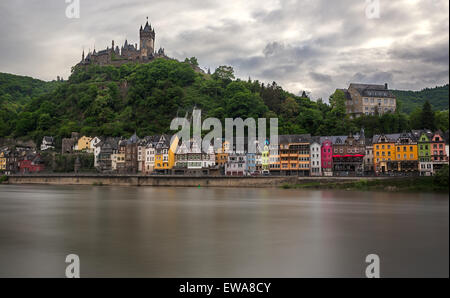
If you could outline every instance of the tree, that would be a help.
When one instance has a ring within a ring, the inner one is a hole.
[[[330,102],[332,110],[333,111],[338,115],[343,116],[345,116],[346,112],[346,108],[345,103],[346,99],[345,94],[342,90],[336,90],[334,94],[330,96],[329,102]]]
[[[23,136],[27,135],[28,132],[32,131],[35,127],[35,120],[32,113],[28,112],[23,112],[19,114],[19,115],[16,127],[15,135],[18,136]]]
[[[422,127],[420,128],[425,128],[433,130],[436,128],[435,125],[435,120],[431,105],[428,100],[424,103],[420,116],[421,124]]]
[[[44,113],[39,116],[38,123],[38,129],[45,131],[49,129],[51,127],[52,123],[52,119],[49,114]]]
[[[229,66],[219,66],[215,71],[213,75],[213,78],[217,80],[228,81],[230,82],[235,79],[233,67]]]
[[[190,57],[192,58],[187,58],[186,57],[185,62],[190,64],[194,66],[199,66],[199,65],[198,61],[196,57]]]
[[[299,104],[291,97],[289,97],[282,103],[281,108],[281,114],[288,119],[289,119],[299,114]]]
[[[445,131],[449,130],[449,110],[444,110],[446,111],[437,111],[435,114],[435,116],[436,128],[442,130],[440,131]]]

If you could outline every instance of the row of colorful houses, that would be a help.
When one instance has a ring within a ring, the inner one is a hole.
[[[4,174],[8,175],[16,173],[20,173],[24,174],[31,173],[37,173],[41,172],[45,170],[45,165],[42,159],[40,154],[35,150],[31,148],[23,147],[16,147],[14,148],[4,147],[0,149],[0,174]]]
[[[192,139],[188,142],[182,142],[173,136],[165,134],[139,138],[135,133],[131,138],[110,137],[106,138],[82,136],[74,133],[70,139],[63,139],[62,154],[69,154],[82,151],[94,155],[94,165],[98,172],[105,173],[136,174],[148,175],[153,174],[248,176],[259,175],[304,176],[354,176],[387,175],[417,175],[430,176],[449,162],[448,131],[444,134],[440,131],[433,132],[425,129],[393,134],[385,134],[375,135],[371,138],[366,138],[362,129],[359,133],[340,136],[282,135],[278,136],[278,144],[255,141],[256,152],[248,152],[249,144],[244,138],[244,150],[236,148],[237,139],[232,140],[234,145],[224,139],[218,149],[210,144],[202,151],[202,139]],[[0,173],[31,173],[43,171],[45,167],[38,153],[30,150],[14,151],[4,148],[0,153]],[[45,136],[40,149],[50,150],[54,148],[53,138]]]
[[[447,140],[442,132],[432,132],[428,130],[414,130],[409,133],[382,135],[374,136],[373,153],[374,151],[374,171],[378,174],[383,173],[410,172],[414,172],[418,171],[421,175],[431,175],[448,163],[449,150],[448,145],[448,135]]]
[[[262,144],[255,140],[256,152],[247,152],[248,145],[245,140],[244,150],[237,150],[235,144],[231,149],[230,142],[224,140],[221,147],[215,149],[211,143],[206,150],[201,150],[201,139],[183,143],[169,135],[152,136],[140,139],[134,134],[130,139],[108,138],[100,141],[95,147],[95,166],[102,172],[136,173],[149,174],[157,173],[170,174],[221,174],[231,176],[270,175],[313,176],[352,176],[375,175],[431,175],[448,162],[448,134],[426,130],[417,130],[396,134],[386,134],[376,135],[371,138],[366,138],[362,129],[359,133],[342,136],[281,135],[279,136],[277,145],[271,144],[267,141]]]

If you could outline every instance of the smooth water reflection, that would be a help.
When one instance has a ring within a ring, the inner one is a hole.
[[[187,188],[43,186],[0,185],[0,276],[58,276],[63,277],[65,270],[65,256],[74,252],[81,257],[81,277],[349,277],[364,277],[366,255],[376,253],[381,258],[381,275],[385,277],[449,276],[449,201],[447,195],[330,191],[305,191],[274,189]]]

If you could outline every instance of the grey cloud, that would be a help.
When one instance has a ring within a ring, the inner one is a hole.
[[[420,44],[416,47],[397,47],[391,50],[390,53],[394,59],[398,59],[410,61],[416,61],[418,60],[427,63],[437,64],[442,65],[449,64],[449,45],[448,41],[444,42],[425,47]]]
[[[332,80],[332,76],[324,74],[322,74],[314,72],[310,72],[309,74],[311,78],[315,81],[326,83],[331,83],[333,79]]]
[[[345,87],[351,81],[382,83],[387,82],[394,88],[416,89],[447,83],[449,79],[449,27],[448,0],[411,2],[407,0],[381,1],[381,18],[369,20],[365,16],[365,1],[359,0],[330,1],[326,0],[267,0],[262,7],[259,0],[240,1],[198,0],[179,1],[175,0],[158,1],[138,0],[125,1],[115,0],[82,1],[81,20],[68,20],[64,14],[66,5],[64,0],[2,0],[0,4],[0,71],[32,76],[48,80],[60,75],[67,77],[70,73],[70,67],[79,61],[83,47],[87,50],[94,47],[101,49],[110,45],[113,38],[119,46],[126,38],[133,43],[138,42],[138,29],[148,15],[156,31],[156,45],[164,47],[168,55],[180,60],[195,55],[203,68],[229,64],[235,68],[237,76],[268,82],[275,81],[293,93],[303,90],[311,92],[313,98],[321,97],[326,99],[337,88]]]
[[[393,79],[393,74],[388,72],[382,72],[364,73],[358,72],[352,76],[350,80],[351,82],[360,83],[375,83],[379,84],[388,83],[392,83]]]

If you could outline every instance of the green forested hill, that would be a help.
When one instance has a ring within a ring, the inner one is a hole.
[[[48,83],[23,77],[10,77],[14,83],[0,83],[0,90],[7,90],[0,94],[8,94],[5,106],[0,113],[0,137],[29,138],[39,143],[43,135],[51,135],[58,139],[69,136],[74,130],[84,135],[129,136],[135,132],[140,136],[164,133],[169,133],[170,121],[177,116],[183,117],[195,107],[201,109],[203,118],[210,117],[220,118],[279,118],[279,134],[341,135],[364,127],[367,136],[382,132],[389,133],[421,127],[420,114],[412,118],[403,113],[388,114],[381,116],[365,116],[352,121],[345,113],[345,96],[340,90],[330,97],[330,104],[291,94],[275,83],[265,84],[253,80],[244,81],[235,78],[232,67],[226,66],[218,67],[212,75],[199,72],[196,66],[196,59],[191,58],[182,63],[174,60],[158,59],[148,64],[127,64],[120,67],[106,66],[90,66],[86,68],[74,68],[69,81]],[[448,114],[437,112],[436,127],[448,130]]]
[[[56,86],[56,82],[47,82],[36,79],[30,77],[14,75],[5,73],[0,73],[0,105],[8,103],[13,104],[17,107],[27,103],[34,97],[38,96],[47,92],[51,90]]]
[[[32,99],[47,93],[56,88],[56,86],[61,82],[46,82],[28,77],[15,75],[4,73],[0,73],[0,137],[8,136],[13,126],[18,115],[21,111]]]
[[[399,103],[401,112],[410,114],[415,110],[422,107],[426,100],[428,100],[432,106],[434,110],[449,110],[449,84],[443,86],[432,88],[427,88],[420,91],[404,91],[398,90],[392,91],[396,96]]]

